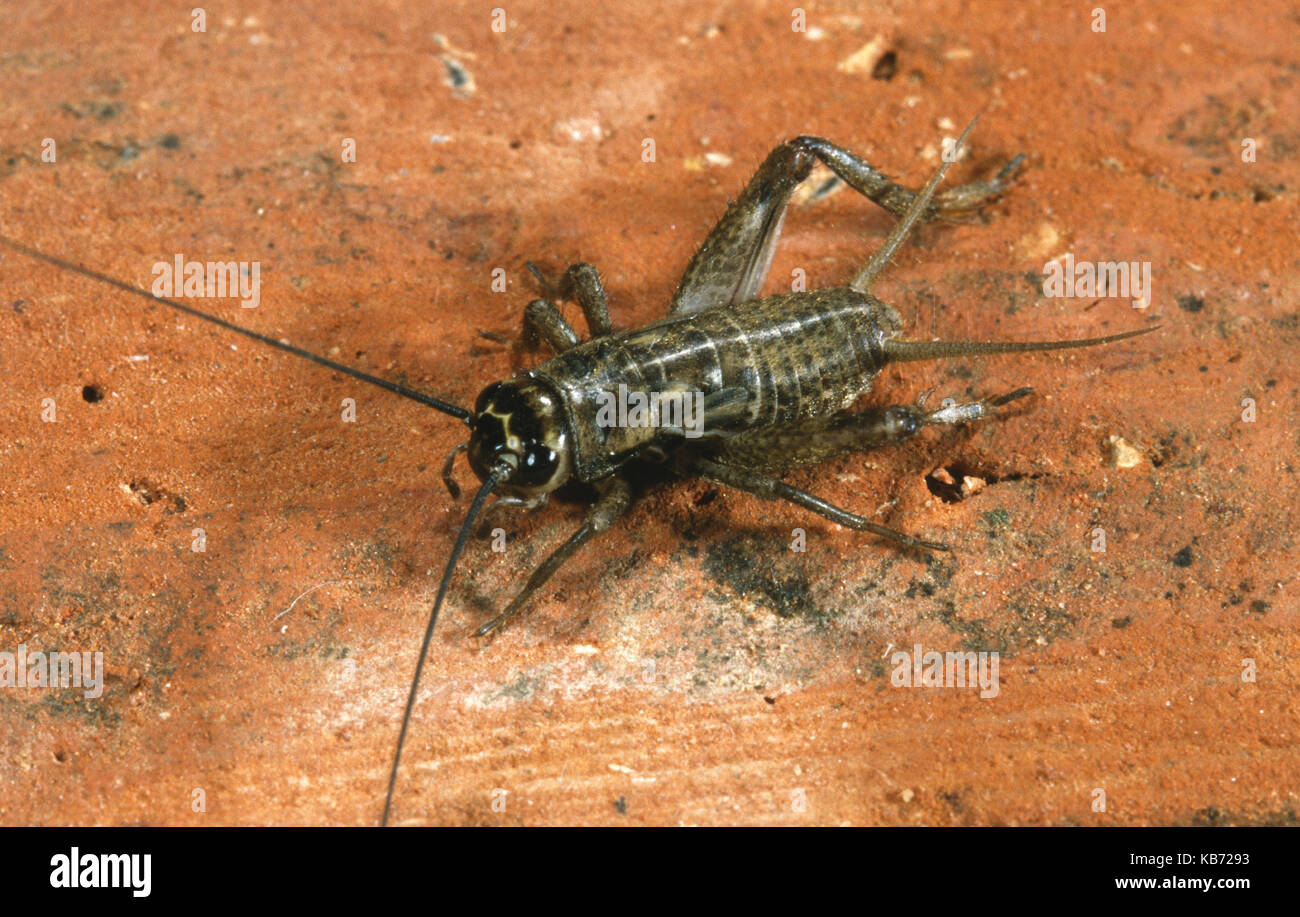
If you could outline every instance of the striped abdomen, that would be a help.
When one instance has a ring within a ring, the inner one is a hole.
[[[705,436],[786,425],[843,410],[866,391],[884,362],[883,342],[898,333],[900,322],[894,310],[874,298],[844,287],[763,298],[668,319],[626,333],[584,343],[548,361],[530,374],[554,385],[567,407],[575,439],[575,474],[588,481],[612,472],[633,451],[654,441],[659,430],[609,428],[595,422],[603,392],[616,393],[620,384],[630,392],[702,392],[705,398],[727,392],[725,408],[705,414]]]

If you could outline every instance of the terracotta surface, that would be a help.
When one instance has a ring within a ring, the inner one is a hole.
[[[894,525],[954,545],[930,563],[790,508],[691,481],[653,490],[616,530],[565,569],[524,618],[490,643],[471,636],[583,513],[574,498],[510,523],[506,552],[473,541],[432,646],[395,805],[395,822],[417,824],[1145,824],[1297,822],[1300,647],[1297,635],[1297,221],[1300,19],[1288,3],[1114,5],[1102,34],[1081,5],[923,3],[806,5],[808,32],[793,32],[790,4],[653,4],[621,16],[572,3],[509,4],[505,33],[494,32],[490,4],[253,4],[209,10],[205,33],[192,32],[188,3],[5,4],[0,13],[0,216],[3,234],[146,288],[157,260],[259,260],[262,303],[194,302],[229,319],[461,403],[522,364],[510,345],[533,289],[526,258],[555,273],[579,259],[601,268],[620,329],[659,318],[692,251],[771,146],[801,132],[831,137],[916,187],[933,171],[940,139],[984,112],[954,183],[982,176],[1023,150],[1029,167],[980,224],[924,226],[877,288],[921,337],[1031,339],[1106,334],[1159,321],[1159,333],[1099,350],[890,368],[868,398],[877,403],[1036,388],[1001,419],[786,476],[833,501]],[[374,824],[431,595],[466,506],[447,496],[437,472],[463,429],[438,413],[0,248],[0,357],[4,380],[0,536],[0,648],[103,651],[105,691],[0,688],[0,822],[8,824]],[[848,190],[792,212],[768,290],[802,267],[813,287],[845,281],[889,230],[890,217]],[[1069,251],[1078,259],[1150,261],[1155,295],[1144,312],[1122,298],[1044,298],[1043,263]],[[1000,692],[892,687],[890,653],[915,646],[1000,652]],[[807,551],[789,550],[793,527],[807,529]],[[1242,138],[1257,140],[1257,162],[1242,162]],[[343,138],[356,139],[357,162],[341,162]],[[41,161],[43,138],[56,139],[57,162]],[[356,399],[356,423],[341,421],[343,398]]]

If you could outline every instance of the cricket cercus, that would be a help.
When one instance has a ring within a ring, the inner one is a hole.
[[[641,328],[615,333],[599,275],[589,264],[573,264],[546,297],[527,304],[523,319],[525,341],[549,345],[553,359],[484,389],[471,410],[342,364],[0,236],[0,242],[19,252],[159,302],[208,322],[432,407],[468,424],[469,438],[448,456],[442,475],[454,496],[453,462],[463,452],[481,482],[453,546],[428,620],[397,739],[381,822],[388,823],[401,757],[428,647],[458,560],[490,494],[498,494],[497,507],[538,508],[558,488],[571,481],[590,485],[598,495],[578,529],[537,567],[505,610],[477,630],[479,636],[498,630],[573,555],[628,511],[636,469],[649,462],[765,498],[784,500],[852,529],[870,532],[911,550],[943,551],[947,546],[885,527],[781,481],[776,475],[787,469],[904,442],[927,427],[973,422],[1032,391],[1026,386],[1002,395],[927,410],[924,397],[917,403],[849,410],[887,363],[1084,347],[1117,341],[1154,331],[1159,325],[1090,339],[1037,342],[929,341],[906,339],[898,312],[871,294],[872,285],[919,220],[960,218],[1008,188],[1023,157],[1015,157],[995,177],[935,193],[950,164],[947,156],[920,193],[894,183],[854,153],[820,138],[803,136],[776,146],[716,225],[685,270],[666,317]],[[857,192],[900,218],[884,242],[847,285],[759,298],[792,193],[819,160]],[[614,392],[669,403],[690,396],[700,410],[689,428],[682,412],[653,412],[655,423],[610,423],[607,407]],[[585,316],[592,338],[582,343],[555,303],[575,299]],[[975,124],[972,120],[953,149],[959,149]]]

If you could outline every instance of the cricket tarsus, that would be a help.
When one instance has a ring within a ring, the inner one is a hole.
[[[921,219],[937,188],[978,120],[978,115],[967,126],[952,148],[950,156],[942,157],[942,162],[900,221],[896,224],[880,247],[873,254],[868,262],[850,282],[850,287],[861,292],[868,292],[875,279],[883,270],[916,223]]]
[[[0,243],[20,253],[55,266],[104,283],[154,302],[163,304],[183,313],[354,378],[430,407],[468,423],[471,414],[468,410],[386,379],[378,377],[228,321],[173,300],[162,297],[100,272],[29,247],[0,234]]]
[[[404,711],[389,778],[381,825],[387,826],[404,743],[417,694],[422,671],[440,611],[456,565],[466,545],[475,520],[488,497],[497,485],[508,478],[512,470],[511,466],[502,464],[493,468],[488,474],[471,504],[450,555],[427,623]]]

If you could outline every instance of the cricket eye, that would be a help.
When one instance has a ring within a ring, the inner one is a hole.
[[[537,487],[546,484],[555,474],[559,466],[559,457],[554,450],[543,444],[530,444],[524,453],[518,470],[513,477],[513,483],[525,486]]]

